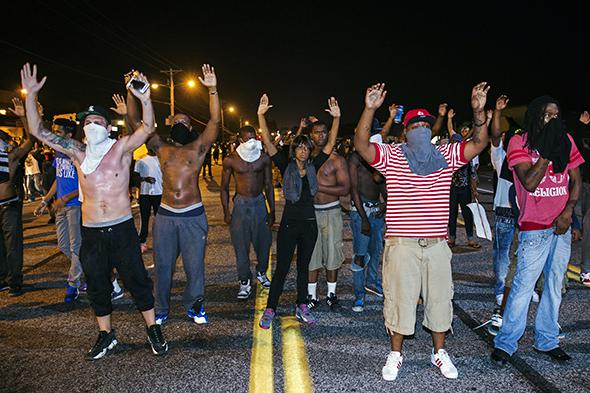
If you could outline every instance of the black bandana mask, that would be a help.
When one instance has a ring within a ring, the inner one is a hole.
[[[176,123],[171,129],[170,136],[173,141],[182,145],[185,145],[191,142],[195,139],[192,132],[182,123]]]

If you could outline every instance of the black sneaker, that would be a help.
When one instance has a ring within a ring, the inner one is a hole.
[[[334,293],[330,293],[326,299],[326,302],[329,307],[333,310],[339,306],[339,303],[337,297]]]
[[[151,345],[152,351],[155,355],[165,355],[168,351],[168,344],[163,335],[161,329],[160,325],[155,324],[147,328],[146,328],[148,336],[148,341]]]
[[[548,351],[542,351],[535,348],[534,348],[537,352],[548,355],[549,356],[554,360],[559,361],[566,361],[571,359],[571,358],[562,348],[558,347]]]
[[[491,353],[490,357],[492,361],[493,362],[497,365],[501,367],[503,367],[507,364],[511,357],[508,353],[500,349],[496,348],[495,348],[493,352]]]
[[[319,304],[318,300],[317,299],[313,299],[311,295],[308,295],[307,300],[307,305],[308,309],[316,309]]]
[[[100,331],[97,340],[95,344],[86,355],[86,360],[91,360],[89,361],[97,360],[103,357],[118,344],[117,340],[115,336],[115,332],[114,329],[109,332],[104,331]]]
[[[22,288],[22,286],[11,286],[9,290],[9,296],[14,297],[21,296],[24,292]]]
[[[0,292],[2,292],[7,290],[11,287],[5,282],[0,282]]]

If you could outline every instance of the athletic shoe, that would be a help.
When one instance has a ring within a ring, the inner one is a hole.
[[[401,368],[403,361],[403,357],[400,352],[392,351],[388,354],[385,366],[382,369],[382,376],[384,380],[389,381],[394,381],[397,377],[400,368]]]
[[[154,354],[155,355],[165,355],[168,351],[168,344],[163,335],[159,324],[155,324],[151,326],[146,328],[149,343]]]
[[[531,300],[535,303],[539,303],[540,299],[538,292],[535,289],[532,294]]]
[[[562,328],[558,322],[558,334],[557,338],[560,339],[565,339],[566,335]]]
[[[155,315],[155,323],[159,325],[162,325],[168,318],[168,314],[164,313],[160,313]]]
[[[371,293],[381,298],[383,298],[383,292],[378,290],[378,289],[365,285],[365,287],[364,287],[366,291]]]
[[[66,290],[66,294],[64,298],[64,302],[68,303],[73,302],[78,299],[79,293],[79,289],[68,284],[67,285]]]
[[[317,322],[316,319],[313,315],[309,309],[307,304],[301,304],[296,307],[295,311],[295,315],[298,320],[305,323],[310,326],[314,326]]]
[[[487,329],[490,334],[494,336],[496,336],[500,330],[503,321],[501,313],[500,314],[500,309],[496,308],[493,313],[489,322],[487,325]]]
[[[448,379],[456,379],[458,376],[458,372],[451,360],[447,352],[443,349],[439,349],[435,355],[433,348],[431,356],[431,363],[440,369],[441,373]]]
[[[238,299],[248,299],[252,291],[252,288],[250,284],[250,280],[249,279],[247,280],[241,280],[240,283],[240,287],[237,296]]]
[[[111,301],[117,300],[122,298],[124,295],[124,290],[125,289],[121,288],[120,291],[112,291],[111,296]]]
[[[498,366],[503,367],[507,364],[511,357],[511,355],[504,351],[498,348],[495,348],[492,353],[491,352],[490,358],[493,363]]]
[[[334,293],[330,293],[326,299],[326,302],[329,307],[333,310],[339,306],[339,303],[337,297]]]
[[[206,324],[210,321],[208,321],[208,317],[206,313],[202,304],[203,303],[199,301],[187,312],[187,316],[195,322],[195,323],[200,324]],[[199,310],[198,312],[195,310]]]
[[[115,331],[111,329],[111,332],[101,331],[99,332],[97,340],[94,346],[87,352],[86,356],[86,360],[95,360],[99,359],[103,357],[118,344],[115,335]]]
[[[581,283],[585,286],[590,287],[590,272],[585,272],[587,273],[581,273],[580,275],[580,279]]]
[[[364,299],[360,298],[358,299],[356,299],[352,308],[352,311],[357,312],[362,312],[364,309]]]
[[[257,279],[261,284],[264,289],[266,289],[270,288],[271,284],[271,282],[268,278],[265,272],[257,272]]]
[[[14,297],[21,296],[24,292],[21,285],[17,286],[11,286],[8,293],[9,293],[9,296]]]
[[[313,299],[311,295],[308,295],[307,300],[307,306],[309,309],[313,309],[317,307],[319,304],[318,300],[317,299]]]
[[[86,282],[85,282],[83,283],[82,283],[78,289],[80,293],[86,293],[88,287]]]
[[[260,320],[259,324],[260,328],[265,329],[265,330],[270,328],[273,320],[275,316],[275,312],[274,310],[270,308],[266,308]]]
[[[11,287],[5,282],[0,282],[0,292],[2,292],[7,290]]]

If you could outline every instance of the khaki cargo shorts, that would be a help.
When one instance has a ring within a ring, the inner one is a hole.
[[[343,222],[341,209],[339,204],[336,206],[326,210],[315,210],[318,229],[318,234],[316,242],[309,266],[309,271],[314,271],[324,267],[328,270],[336,270],[340,268],[344,260],[343,245]]]
[[[451,268],[452,253],[444,238],[405,238],[395,237],[385,239],[383,259],[384,321],[388,331],[406,335],[414,334],[415,329],[417,302],[422,296],[424,307],[424,315],[423,326],[434,332],[445,332],[450,329],[453,316],[452,300],[453,296],[453,286]]]

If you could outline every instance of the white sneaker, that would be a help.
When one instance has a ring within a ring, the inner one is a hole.
[[[585,272],[587,273],[580,273],[580,280],[584,286],[590,287],[590,272]]]
[[[535,303],[539,303],[540,299],[538,292],[535,289],[532,294],[531,300]]]
[[[238,299],[247,299],[250,295],[252,291],[252,288],[250,284],[250,279],[246,280],[240,281],[240,287],[237,296]]]
[[[441,373],[448,379],[456,379],[458,376],[458,372],[451,360],[447,352],[443,349],[439,349],[439,351],[435,354],[433,348],[431,356],[431,363],[440,369]]]
[[[385,365],[382,369],[382,376],[384,380],[389,381],[394,381],[397,377],[400,368],[401,368],[403,361],[403,357],[400,352],[395,351],[391,351],[387,356],[387,360]]]

